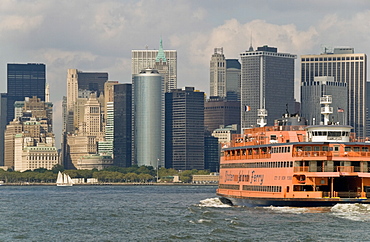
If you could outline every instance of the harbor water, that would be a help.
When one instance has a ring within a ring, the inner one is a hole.
[[[0,241],[370,241],[370,205],[351,204],[338,205],[326,208],[302,208],[274,207],[258,208],[232,207],[222,204],[215,195],[216,186],[79,186],[67,187],[45,186],[0,186]]]

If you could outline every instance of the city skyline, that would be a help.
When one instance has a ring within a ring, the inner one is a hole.
[[[329,47],[340,46],[350,46],[355,48],[357,53],[370,53],[370,48],[367,44],[370,40],[366,30],[370,27],[370,3],[366,1],[302,1],[298,2],[290,1],[269,2],[235,1],[231,4],[219,1],[178,1],[176,5],[169,1],[121,1],[115,0],[93,3],[85,1],[72,2],[46,1],[40,0],[36,2],[12,1],[4,1],[0,10],[0,46],[2,53],[0,60],[0,74],[4,80],[0,86],[1,92],[6,92],[6,63],[46,63],[47,81],[50,85],[50,101],[54,103],[54,119],[55,133],[59,135],[62,125],[62,98],[66,93],[66,70],[74,67],[87,72],[94,71],[108,72],[111,80],[116,80],[122,83],[131,83],[131,51],[137,49],[158,49],[158,42],[162,37],[164,48],[178,50],[178,87],[193,86],[209,95],[209,59],[215,47],[223,47],[226,58],[238,58],[240,53],[248,49],[251,42],[254,47],[266,45],[278,47],[279,51],[298,55],[321,53],[324,45]],[[295,84],[301,80],[298,61],[295,66]],[[310,17],[301,19],[301,15]]]

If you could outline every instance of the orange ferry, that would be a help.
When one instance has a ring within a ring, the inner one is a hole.
[[[223,202],[244,206],[295,206],[301,207],[332,206],[339,203],[370,203],[370,156],[370,143],[364,140],[360,141],[350,132],[353,127],[344,125],[329,125],[328,118],[330,112],[324,113],[324,125],[307,126],[303,125],[286,125],[291,123],[299,124],[300,117],[291,117],[286,115],[284,119],[276,122],[275,126],[246,129],[242,135],[237,135],[228,147],[223,149],[223,155],[220,162],[220,172],[219,185],[217,192]],[[321,109],[331,110],[329,105]]]

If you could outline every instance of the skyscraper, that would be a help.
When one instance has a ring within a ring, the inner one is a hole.
[[[210,65],[210,96],[213,96],[226,97],[226,62],[225,57],[223,53],[223,48],[214,48],[214,53],[211,58]]]
[[[323,115],[321,114],[321,110],[320,99],[325,95],[330,95],[335,98],[332,99],[331,107],[333,107],[333,112],[330,118],[330,122],[336,123],[338,122],[343,125],[347,124],[346,116],[344,110],[348,110],[348,94],[347,87],[346,83],[340,82],[335,82],[333,77],[324,76],[320,77],[315,77],[313,82],[303,82],[301,88],[301,116],[307,120],[309,125],[319,125],[323,120]]]
[[[63,142],[63,160],[64,166],[68,169],[87,167],[93,168],[94,167],[103,167],[98,162],[103,159],[95,157],[89,160],[88,155],[96,155],[98,151],[98,141],[103,141],[105,136],[105,108],[104,88],[105,84],[108,80],[108,73],[102,72],[82,72],[76,69],[69,69],[67,75],[67,98],[63,101],[64,119]],[[95,160],[90,166],[85,163]],[[80,160],[84,156],[87,160]],[[107,162],[104,157],[104,162]]]
[[[247,51],[241,53],[241,105],[241,125],[242,129],[249,128],[256,125],[259,118],[259,124],[267,123],[267,125],[273,125],[275,119],[279,118],[285,113],[287,106],[291,109],[294,107],[294,62],[296,55],[285,53],[278,53],[277,48],[264,46],[254,51],[252,47]],[[266,115],[268,115],[266,123]]]
[[[241,65],[238,59],[226,59],[226,96],[228,100],[240,101],[241,97]]]
[[[366,97],[367,63],[367,55],[362,53],[354,54],[354,48],[335,48],[331,51],[326,48],[322,54],[316,55],[301,55],[301,78],[302,86],[306,86],[313,82],[315,77],[325,76],[334,77],[334,82],[346,83],[348,94],[348,109],[343,111],[347,117],[348,124],[352,126],[358,137],[366,137]],[[333,100],[337,99],[336,95],[333,95]]]
[[[163,45],[161,39],[159,50],[132,50],[132,75],[139,74],[143,69],[150,68],[156,69],[162,76],[164,81],[164,92],[168,92],[172,89],[177,89],[177,50],[163,50]]]
[[[183,89],[177,89],[165,94],[166,112],[166,168],[172,168],[178,170],[204,169],[204,92],[194,91],[194,87],[186,87]]]
[[[132,164],[132,84],[115,84],[114,87],[114,97],[113,102],[114,106],[113,111],[113,135],[113,151],[114,165],[121,167],[130,167]]]
[[[139,74],[133,75],[133,101],[132,106],[133,114],[133,164],[139,165],[152,166],[156,168],[164,165],[164,103],[163,82],[161,74],[156,69],[144,69]]]
[[[210,96],[216,96],[224,98],[228,98],[230,100],[240,100],[240,77],[241,69],[239,61],[236,59],[225,59],[223,52],[223,47],[219,48],[215,48],[214,53],[211,58],[210,65]]]
[[[108,78],[108,73],[104,72],[83,72],[76,69],[68,69],[67,78],[67,92],[66,109],[65,120],[66,132],[73,132],[77,129],[80,122],[82,121],[80,116],[76,109],[76,103],[78,98],[88,98],[91,92],[95,92],[97,97],[104,93],[104,85]]]
[[[45,68],[45,64],[27,63],[29,64],[7,64],[7,121],[8,123],[13,120],[14,116],[14,106],[13,106],[16,101],[24,101],[25,97],[31,97],[36,96],[42,100],[40,101],[45,101],[45,89],[46,81]]]
[[[224,98],[216,97],[209,97],[204,104],[204,124],[206,129],[211,133],[221,125],[225,126],[235,124],[240,128],[240,116],[241,112],[240,101],[236,101],[228,100]]]

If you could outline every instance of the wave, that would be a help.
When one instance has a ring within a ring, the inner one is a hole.
[[[279,213],[286,213],[299,214],[307,212],[307,208],[288,207],[277,207],[271,206],[269,207],[261,207],[264,209],[270,210]]]
[[[370,204],[361,204],[357,203],[355,204],[338,204],[332,207],[331,211],[335,216],[355,221],[370,221]]]
[[[312,213],[323,213],[330,212],[330,207],[279,207],[271,206],[269,207],[261,207],[264,209],[270,210],[275,212],[278,213],[288,213],[293,214]]]
[[[222,203],[220,199],[217,197],[213,198],[208,198],[200,201],[198,205],[200,207],[211,207],[228,208],[232,206],[227,204]]]

